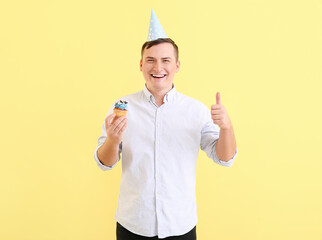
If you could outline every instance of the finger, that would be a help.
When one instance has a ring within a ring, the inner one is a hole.
[[[221,104],[221,101],[220,92],[217,92],[216,97],[216,104]]]
[[[219,120],[223,119],[222,115],[213,115],[212,118],[214,120]]]
[[[122,116],[118,118],[112,123],[111,128],[112,131],[116,131],[116,130],[120,123],[126,120],[126,117],[124,116]]]
[[[223,111],[221,110],[211,110],[211,115],[219,115],[223,113]]]
[[[211,106],[211,110],[217,110],[222,108],[222,105],[216,104]]]
[[[116,115],[117,114],[113,113],[109,115],[108,115],[105,120],[106,124],[106,125],[110,125]]]
[[[128,124],[127,122],[127,120],[121,129],[120,129],[119,133],[122,134],[125,130]]]
[[[115,133],[118,134],[119,134],[124,126],[125,124],[126,126],[127,122],[125,118],[122,122],[121,121],[119,125],[118,123],[118,125],[115,129]]]

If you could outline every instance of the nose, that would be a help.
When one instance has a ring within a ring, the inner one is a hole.
[[[154,69],[156,72],[157,73],[161,72],[162,68],[162,63],[160,61],[156,61],[154,65]]]

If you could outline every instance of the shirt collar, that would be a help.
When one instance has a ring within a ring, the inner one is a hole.
[[[173,101],[176,93],[176,90],[174,84],[172,84],[173,87],[172,88],[164,97],[163,101],[164,103]],[[144,95],[147,101],[154,100],[154,98],[151,92],[147,89],[146,84],[145,84],[143,89]]]

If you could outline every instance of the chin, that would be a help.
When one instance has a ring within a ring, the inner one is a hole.
[[[150,79],[152,80],[149,79],[146,83],[147,87],[155,90],[161,91],[165,89],[171,89],[173,84],[172,82],[158,81],[154,80],[156,79]]]

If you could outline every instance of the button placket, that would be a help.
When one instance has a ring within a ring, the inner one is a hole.
[[[160,219],[160,212],[162,212],[160,209],[160,201],[161,189],[159,188],[160,184],[159,164],[160,159],[159,154],[159,148],[160,140],[159,142],[160,132],[160,123],[159,125],[160,113],[161,113],[160,108],[157,108],[156,110],[155,123],[155,193],[156,205],[156,209],[157,219]]]

